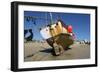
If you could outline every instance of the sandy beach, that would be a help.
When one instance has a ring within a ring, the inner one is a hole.
[[[28,42],[24,43],[24,60],[25,62],[34,61],[43,61],[58,60],[66,60],[81,59],[86,59],[90,58],[90,45],[86,44],[74,44],[71,46],[69,47],[72,49],[66,50],[65,51],[65,52],[59,56],[53,56],[52,53],[52,47],[50,47],[46,42],[40,43],[42,42]]]

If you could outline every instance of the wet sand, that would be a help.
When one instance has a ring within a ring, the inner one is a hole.
[[[66,50],[65,51],[65,52],[59,56],[53,56],[52,53],[52,47],[49,46],[46,42],[42,43],[38,42],[28,42],[24,44],[24,60],[25,62],[32,61],[43,61],[58,60],[66,60],[81,59],[86,59],[90,58],[90,45],[84,44],[74,44],[71,46],[69,47],[72,49]]]

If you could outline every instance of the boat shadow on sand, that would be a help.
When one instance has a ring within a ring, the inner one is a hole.
[[[40,52],[48,53],[52,53],[53,52],[53,48],[47,48],[49,49],[40,50]]]

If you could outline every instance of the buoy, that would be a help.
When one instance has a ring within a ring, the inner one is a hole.
[[[67,29],[69,33],[72,33],[72,26],[70,25],[68,25]]]

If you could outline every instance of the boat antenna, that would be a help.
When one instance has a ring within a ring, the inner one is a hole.
[[[50,24],[54,24],[53,23],[52,13],[50,11],[49,15],[50,13]]]
[[[61,16],[59,14],[57,17],[58,20],[61,20]]]

